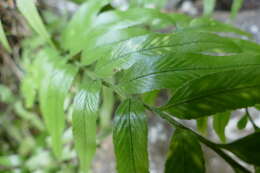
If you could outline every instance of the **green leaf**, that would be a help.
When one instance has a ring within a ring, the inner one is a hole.
[[[71,20],[66,28],[62,34],[62,43],[64,48],[70,50],[71,54],[75,54],[82,50],[84,46],[84,42],[82,42],[86,36],[86,34],[90,31],[91,27],[95,20],[98,13],[103,6],[107,4],[107,0],[100,0],[98,1],[94,0],[90,0],[82,4],[78,10],[73,16]]]
[[[239,46],[242,52],[245,52],[257,54],[259,55],[260,49],[260,44],[258,44],[254,42],[246,40],[240,39],[232,39],[233,42],[237,44],[237,46]]]
[[[201,18],[196,18],[191,21],[189,25],[189,27],[183,29],[183,31],[192,31],[194,32],[196,30],[202,32],[202,31],[209,32],[228,32],[249,37],[253,37],[251,36],[253,35],[245,31],[239,29],[231,25],[220,22],[211,18],[205,17],[199,17]]]
[[[201,118],[200,118],[196,120],[197,126],[198,131],[202,133],[202,134],[206,134],[207,133],[208,121],[208,117],[203,117]]]
[[[62,136],[65,123],[64,106],[64,102],[67,95],[72,84],[74,78],[78,70],[73,66],[65,63],[64,59],[60,59],[56,53],[52,51],[47,52],[50,63],[46,68],[45,71],[46,73],[41,83],[40,94],[40,105],[43,116],[48,130],[51,136],[52,142],[52,147],[55,154],[58,159],[61,155],[62,145]]]
[[[113,139],[116,158],[117,164],[117,169],[118,173],[149,173],[149,168],[147,146],[147,136],[148,134],[146,117],[144,113],[144,109],[143,104],[136,100],[126,100],[119,106],[116,112],[115,122],[113,132]]]
[[[240,139],[228,144],[220,144],[219,146],[233,153],[238,157],[248,163],[253,164],[257,166],[260,166],[260,147],[259,149],[260,143],[260,132],[256,132],[252,134]]]
[[[168,153],[168,155],[165,167],[165,173],[186,173],[190,172],[195,173],[204,173],[205,171],[205,165],[202,151],[198,140],[196,136],[195,136],[190,132],[186,130],[176,129],[172,138],[171,141]]]
[[[213,12],[216,4],[216,0],[203,0],[203,12],[205,16],[213,15],[212,14]]]
[[[246,114],[242,116],[240,120],[238,121],[237,126],[238,129],[241,130],[245,128],[248,122],[248,115],[246,112]]]
[[[161,107],[161,109],[169,112],[177,117],[186,119],[197,118],[231,110],[239,108],[247,107],[255,105],[256,103],[260,103],[260,81],[259,76],[260,72],[259,67],[251,67],[238,70],[232,70],[214,73],[214,74],[207,75],[189,82],[180,87],[173,95],[172,99],[165,106]]]
[[[87,65],[91,63],[101,57],[104,53],[100,49],[102,50],[105,45],[126,40],[137,36],[146,34],[150,32],[149,30],[157,30],[170,26],[176,25],[184,20],[187,21],[191,21],[180,15],[170,15],[162,13],[160,11],[153,9],[136,8],[125,11],[119,11],[115,10],[103,13],[98,16],[90,31],[86,35],[84,40],[82,40],[82,44],[84,47],[82,58],[83,64]],[[149,26],[149,29],[146,27]],[[160,28],[157,27],[160,26]]]
[[[214,115],[213,118],[213,127],[220,140],[223,142],[226,142],[225,129],[230,119],[230,116],[231,112],[226,112],[222,113],[219,113]]]
[[[244,0],[233,0],[233,3],[231,9],[231,18],[234,19],[237,15],[239,11],[243,5]]]
[[[128,94],[137,94],[167,88],[171,89],[173,92],[183,84],[186,82],[211,73],[219,72],[224,70],[241,69],[248,67],[255,67],[260,65],[260,55],[244,54],[240,54],[228,56],[213,56],[200,54],[188,53],[167,53],[169,54],[155,55],[151,54],[140,55],[142,59],[140,60],[129,69],[120,73],[117,85],[122,91]]]
[[[103,29],[103,28],[100,30],[96,29],[96,30],[92,32],[92,35],[88,37],[88,41],[85,45],[85,48],[82,54],[82,58],[81,59],[83,64],[86,65],[92,64],[95,61],[102,57],[114,47],[111,46],[117,42],[123,41],[128,39],[134,37],[142,35],[147,34],[147,31],[143,29],[137,28],[130,28],[115,30],[111,30]]]
[[[17,4],[17,6],[20,11],[27,20],[30,25],[35,31],[37,33],[46,41],[51,45],[53,46],[53,44],[51,40],[51,38],[43,23],[35,5],[33,1],[34,0],[16,0]]]
[[[87,173],[90,168],[92,160],[95,155],[96,149],[96,124],[99,107],[100,98],[101,84],[99,81],[93,81],[89,79],[84,81],[81,85],[80,90],[75,97],[73,107],[74,108],[73,113],[73,119],[72,123],[73,129],[73,134],[75,143],[75,147],[81,163],[82,171]]]
[[[6,37],[2,24],[1,19],[0,22],[0,42],[6,50],[10,53],[11,52],[11,48]]]
[[[236,45],[228,38],[221,37],[214,34],[208,33],[190,32],[186,33],[182,32],[180,32],[173,34],[157,34],[159,33],[150,34],[133,38],[127,40],[116,44],[111,51],[104,54],[102,58],[98,61],[95,72],[101,77],[106,77],[111,75],[120,70],[129,68],[132,65],[145,57],[149,56],[151,58],[157,55],[160,55],[179,52],[183,53],[194,52],[212,52],[214,50],[219,49],[225,52],[240,52],[240,48]]]

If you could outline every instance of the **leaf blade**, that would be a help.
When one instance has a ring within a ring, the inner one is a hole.
[[[66,63],[58,57],[56,53],[52,51],[46,53],[47,58],[51,58],[51,62],[49,67],[45,69],[45,76],[41,82],[40,95],[40,106],[46,126],[51,136],[51,141],[53,151],[57,158],[60,158],[61,154],[62,144],[62,137],[63,131],[65,124],[64,102],[67,95],[71,86],[78,69],[75,67]]]
[[[205,165],[202,151],[198,139],[192,134],[188,131],[179,129],[176,129],[171,140],[166,163],[165,166],[165,173],[184,173],[189,172],[200,173],[204,173],[205,171]]]
[[[180,118],[197,118],[203,116],[208,116],[217,113],[244,107],[252,106],[260,102],[260,88],[258,76],[260,72],[257,68],[246,68],[243,70],[234,70],[219,72],[196,79],[192,81],[188,82],[178,89],[169,102],[164,106],[160,109],[168,111],[172,114]],[[231,101],[233,99],[237,100],[235,102]]]
[[[72,123],[73,129],[73,134],[75,142],[75,147],[81,163],[81,167],[84,172],[88,172],[93,158],[95,154],[96,150],[96,124],[100,98],[101,83],[98,81],[94,81],[88,80],[83,82],[80,90],[75,97],[73,105],[74,108],[73,113],[73,119]]]
[[[240,54],[228,56],[213,56],[194,53],[168,53],[170,54],[158,55],[143,55],[141,60],[140,60],[131,67],[124,71],[119,73],[119,79],[117,85],[123,92],[130,94],[138,94],[156,90],[168,88],[175,92],[177,89],[179,87],[186,82],[209,74],[219,72],[225,70],[230,70],[241,69],[248,67],[256,67],[260,65],[260,56],[256,55],[247,54]]]
[[[111,51],[106,53],[104,57],[100,58],[97,64],[95,71],[99,77],[106,77],[111,75],[118,71],[124,69],[128,69],[132,65],[142,58],[143,55],[155,56],[159,54],[178,53],[189,53],[210,52],[214,49],[220,49],[224,52],[228,52],[232,53],[236,52],[240,52],[240,48],[235,44],[230,39],[221,37],[215,34],[208,33],[192,32],[182,33],[184,32],[180,32],[172,34],[162,34],[154,33],[132,38],[123,42],[118,43],[110,49]]]
[[[116,157],[117,165],[117,169],[118,173],[149,173],[148,166],[147,137],[147,122],[146,117],[144,114],[144,107],[138,101],[132,100],[125,100],[119,107],[116,113],[116,117],[113,132],[113,139]]]
[[[22,14],[27,20],[30,25],[36,32],[37,33],[46,41],[52,46],[54,46],[54,45],[51,40],[51,38],[41,19],[41,18],[33,1],[34,0],[16,0],[18,9],[19,9]]]
[[[228,112],[223,112],[225,113],[220,113],[213,116],[213,126],[214,130],[218,136],[219,138],[222,142],[226,142],[225,129],[228,123],[230,118],[230,114],[232,113]]]
[[[96,0],[91,0],[82,4],[78,10],[73,16],[68,25],[62,34],[62,46],[66,49],[70,51],[72,55],[73,55],[81,51],[84,46],[84,42],[81,41],[85,39],[85,38],[89,31],[99,11],[103,6],[107,4],[107,0],[95,1]]]
[[[251,164],[253,164],[257,166],[260,166],[260,152],[259,147],[260,143],[259,138],[260,140],[260,133],[259,131],[242,138],[230,143],[226,144],[220,144],[219,146],[233,153],[241,159]]]

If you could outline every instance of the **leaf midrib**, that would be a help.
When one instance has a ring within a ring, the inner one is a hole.
[[[199,40],[201,41],[184,42],[186,43],[172,44],[163,46],[159,46],[143,49],[141,49],[127,53],[124,54],[110,59],[110,61],[106,63],[107,64],[103,66],[99,69],[103,69],[108,66],[116,60],[123,58],[129,55],[137,53],[144,52],[156,49],[165,48],[175,47],[180,46],[188,45],[198,43],[209,43],[220,44],[222,43],[210,41],[206,40],[207,41],[203,40]],[[176,51],[171,51],[174,52],[178,52]]]
[[[137,173],[136,168],[135,158],[134,154],[133,141],[132,136],[132,132],[131,117],[131,100],[129,100],[128,109],[128,121],[130,128],[130,133],[129,131],[130,139],[130,145],[131,143],[130,147],[130,151],[132,156],[131,158],[133,165],[134,173]]]
[[[129,80],[128,82],[133,82],[131,81],[137,80],[141,78],[143,78],[154,75],[163,73],[174,72],[188,71],[197,70],[211,70],[224,69],[241,68],[246,68],[252,66],[260,66],[260,64],[247,64],[245,65],[238,65],[230,66],[210,67],[206,67],[190,68],[176,69],[172,70],[158,71],[154,72],[139,76],[135,78]]]
[[[179,102],[174,103],[164,107],[162,107],[164,110],[169,109],[173,107],[174,107],[178,106],[182,104],[186,104],[190,102],[198,100],[214,95],[219,94],[223,94],[227,93],[231,91],[236,91],[248,89],[253,88],[257,88],[259,87],[260,89],[260,85],[252,85],[252,86],[237,88],[223,89],[217,90],[208,94],[200,95],[193,97],[189,99],[184,100]]]

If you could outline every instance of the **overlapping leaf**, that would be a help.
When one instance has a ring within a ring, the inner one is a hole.
[[[57,54],[53,51],[46,51],[45,54],[47,59],[46,64],[41,65],[45,66],[42,72],[45,72],[43,79],[41,80],[40,97],[40,105],[43,116],[48,130],[51,136],[52,142],[52,147],[54,152],[57,157],[61,157],[62,143],[62,136],[65,123],[64,110],[64,101],[66,97],[71,86],[73,80],[77,71],[77,68],[71,65],[65,63],[64,59],[60,59]]]
[[[241,130],[245,128],[248,122],[248,115],[246,112],[246,114],[242,116],[240,120],[239,120],[237,124],[237,128]]]
[[[177,129],[174,133],[172,138],[171,141],[168,153],[168,156],[165,167],[165,173],[186,173],[190,172],[197,173],[203,173],[205,172],[205,168],[203,154],[198,139],[190,132],[185,130]]]
[[[165,110],[178,117],[188,119],[193,118],[197,118],[210,115],[217,113],[244,107],[252,106],[255,104],[260,102],[260,81],[259,77],[260,72],[259,67],[251,67],[238,70],[231,70],[227,71],[219,72],[202,77],[189,82],[180,87],[173,95],[172,99],[164,106],[161,109]]]
[[[123,92],[131,94],[142,93],[158,89],[169,88],[175,91],[179,87],[186,82],[191,80],[202,76],[207,74],[225,70],[237,69],[241,69],[247,67],[255,67],[260,65],[260,56],[256,55],[248,54],[243,54],[227,56],[214,56],[198,54],[187,53],[183,54],[179,53],[173,53],[161,55],[150,55],[149,53],[145,54],[141,52],[139,55],[142,56],[139,61],[130,68],[122,73],[119,79],[118,86]]]
[[[147,142],[147,122],[146,117],[144,113],[144,108],[140,102],[136,100],[125,100],[119,107],[116,112],[115,122],[113,132],[113,139],[116,158],[117,164],[117,169],[118,173],[148,173],[149,171],[148,161]]]
[[[198,131],[202,133],[203,134],[207,133],[208,123],[208,117],[203,117],[198,119],[197,118],[196,123]]]
[[[52,45],[54,44],[52,42],[50,36],[43,23],[35,5],[33,1],[34,0],[16,0],[18,9],[20,10],[23,15],[27,20],[30,25],[35,31],[37,33],[46,41]]]
[[[181,15],[170,15],[162,13],[157,10],[153,9],[146,9],[136,8],[134,9],[130,9],[126,11],[119,11],[115,10],[103,13],[98,16],[90,31],[83,37],[81,41],[84,46],[82,61],[85,64],[89,64],[98,58],[102,57],[101,51],[105,45],[121,41],[126,40],[139,35],[143,35],[149,33],[149,29],[147,29],[146,24],[150,29],[157,30],[166,26],[176,26],[181,25],[184,21],[189,22],[190,20]],[[100,53],[97,55],[95,54]]]
[[[249,37],[253,36],[251,34],[247,32],[235,27],[231,25],[220,22],[211,18],[203,17],[199,18],[196,18],[191,21],[188,27],[184,28],[183,31],[194,31],[196,30],[202,32],[202,31],[209,32],[219,32],[226,33],[224,32],[231,33],[232,33]]]
[[[260,132],[255,132],[255,133],[228,144],[224,144],[218,145],[221,147],[233,153],[241,159],[249,163],[253,164],[257,166],[260,166],[260,151],[259,147],[260,143]]]
[[[223,142],[226,142],[225,129],[228,123],[230,118],[230,114],[232,113],[228,112],[225,112],[223,113],[219,113],[213,116],[213,127],[220,140]]]
[[[82,43],[82,38],[83,39],[90,29],[95,20],[96,17],[101,8],[107,3],[107,0],[102,0],[98,1],[94,0],[90,0],[81,5],[81,6],[77,12],[76,12],[65,30],[63,34],[63,41],[62,43],[64,48],[70,50],[72,54],[78,53],[82,48],[84,45],[84,43]]]
[[[117,44],[113,46],[113,49],[109,52],[108,52],[98,61],[95,72],[97,73],[97,75],[102,77],[109,76],[113,74],[117,71],[123,69],[127,69],[132,65],[139,60],[143,59],[143,56],[148,56],[152,59],[156,55],[168,54],[175,52],[183,53],[194,52],[211,52],[214,50],[219,49],[225,52],[240,52],[240,48],[235,44],[228,38],[224,38],[216,35],[208,33],[190,32],[186,33],[181,32],[173,34],[150,34],[133,38]]]
[[[82,169],[84,172],[88,172],[91,165],[92,160],[95,155],[96,149],[96,127],[97,115],[99,106],[100,98],[101,83],[98,81],[93,81],[89,79],[82,82],[80,90],[75,97],[73,107],[74,108],[73,115],[73,134],[75,142],[75,147],[80,160]]]

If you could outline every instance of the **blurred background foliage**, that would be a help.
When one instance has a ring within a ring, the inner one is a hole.
[[[37,82],[31,79],[37,80],[37,74],[33,73],[33,68],[38,68],[41,64],[35,60],[34,56],[41,48],[44,44],[44,41],[29,29],[24,19],[17,10],[14,0],[0,0],[0,17],[2,24],[0,25],[3,29],[7,37],[8,43],[2,40],[6,40],[0,31],[0,38],[2,42],[0,46],[0,142],[0,173],[16,172],[54,173],[69,173],[78,171],[78,163],[73,146],[72,132],[71,128],[66,129],[63,140],[64,146],[64,154],[61,162],[56,161],[50,149],[50,140],[40,114],[36,90],[37,86]],[[216,1],[208,0],[204,1],[162,0],[133,0],[129,1],[123,0],[113,0],[113,7],[107,7],[125,9],[135,7],[140,7],[159,8],[163,11],[172,12],[184,12],[194,16],[201,15],[211,15],[213,10],[232,10],[231,16],[234,17],[241,5],[243,10],[260,7],[260,0],[248,0],[243,4],[239,1],[232,6],[232,0],[220,0]],[[59,36],[59,33],[63,28],[71,14],[77,7],[86,0],[75,0],[67,1],[59,0],[55,1],[51,0],[39,0],[37,3],[47,28],[53,35]],[[109,129],[111,114],[107,116],[106,112],[112,112],[114,100],[108,88],[104,88],[106,97],[111,99],[103,103],[103,108],[99,122],[99,128],[108,129],[99,135],[99,141],[103,139]],[[223,128],[219,128],[218,123],[228,123],[230,114],[229,112],[225,120],[222,122],[215,121],[214,127],[220,136],[221,141],[226,140]],[[207,130],[207,125],[208,119],[198,119],[198,126],[200,131],[205,134]],[[238,124],[239,129],[245,128],[248,121],[247,115],[242,117]],[[152,102],[157,93],[148,97],[143,96],[148,102]],[[71,124],[71,113],[69,109],[67,123]],[[12,48],[13,53],[9,54]],[[203,4],[205,8],[203,13]]]

